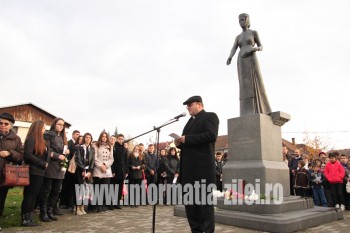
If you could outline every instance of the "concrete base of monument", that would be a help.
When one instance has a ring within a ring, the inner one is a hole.
[[[310,206],[310,198],[290,197],[289,200],[285,200],[282,204],[278,205],[273,204],[269,205],[227,205],[223,206],[223,200],[219,201],[217,206],[218,208],[215,212],[215,222],[217,223],[240,227],[250,229],[271,232],[293,232],[328,223],[334,221],[343,219],[343,212],[339,209],[328,207],[314,207],[312,202]],[[174,216],[186,217],[186,214],[184,206],[174,206]]]
[[[305,198],[298,196],[289,196],[287,197],[283,197],[283,200],[279,201],[271,200],[263,200],[253,201],[249,204],[244,200],[236,201],[238,200],[225,200],[222,198],[217,198],[217,203],[216,207],[223,210],[237,211],[242,212],[247,212],[259,214],[275,214],[303,210],[309,209],[314,207],[314,203],[312,198]]]

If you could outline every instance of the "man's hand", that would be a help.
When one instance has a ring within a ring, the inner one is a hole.
[[[179,142],[184,144],[185,142],[185,136],[181,136],[178,140],[179,140]]]

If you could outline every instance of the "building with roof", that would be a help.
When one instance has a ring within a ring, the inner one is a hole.
[[[9,113],[13,115],[15,119],[15,123],[13,129],[21,139],[23,143],[30,127],[31,123],[37,120],[42,120],[45,124],[48,131],[52,122],[58,116],[56,116],[37,106],[32,103],[26,103],[22,104],[14,105],[10,106],[0,107],[0,114],[5,112]],[[70,128],[71,124],[65,121],[66,126],[66,130]]]

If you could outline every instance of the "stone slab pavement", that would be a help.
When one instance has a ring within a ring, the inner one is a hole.
[[[58,216],[59,220],[46,223],[40,223],[43,225],[36,227],[18,227],[6,229],[2,229],[2,232],[10,232],[27,233],[35,232],[56,233],[60,232],[75,233],[83,232],[84,233],[96,232],[103,233],[113,232],[124,233],[139,233],[152,232],[152,220],[153,206],[140,206],[136,208],[124,207],[120,210],[111,210],[101,213],[91,213],[81,216],[77,216],[67,210],[62,210],[66,213],[62,216]],[[170,233],[191,232],[186,218],[173,216],[173,207],[161,205],[156,207],[156,223],[155,232]],[[325,233],[350,232],[350,211],[345,211],[344,215],[344,219],[316,227],[310,228],[300,232],[316,233],[327,232]],[[216,224],[216,232],[225,233],[235,232],[246,233],[255,233],[259,231],[219,224]]]

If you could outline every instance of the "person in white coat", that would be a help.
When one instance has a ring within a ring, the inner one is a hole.
[[[113,154],[113,147],[109,140],[109,136],[107,132],[103,131],[100,135],[96,144],[95,164],[93,174],[94,185],[99,185],[100,194],[104,196],[106,195],[101,191],[104,190],[104,192],[108,191],[109,186],[110,182],[110,178],[112,177],[112,171],[111,167],[114,161]],[[97,208],[97,212],[107,211],[106,204],[106,200],[107,199],[103,198],[103,203],[96,203],[98,204]],[[110,205],[114,205],[111,201]],[[107,200],[112,201],[114,200]]]

